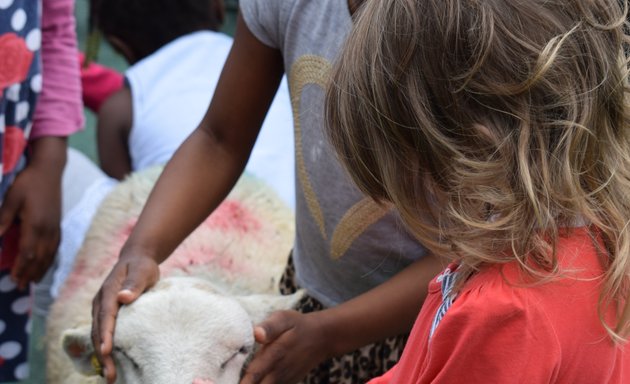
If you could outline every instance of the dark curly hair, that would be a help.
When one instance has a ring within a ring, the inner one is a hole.
[[[173,40],[186,34],[202,30],[218,30],[222,25],[224,18],[224,5],[223,0],[90,0],[90,27],[92,31],[98,31],[107,38],[114,37],[122,41],[132,49],[137,60],[146,57]]]

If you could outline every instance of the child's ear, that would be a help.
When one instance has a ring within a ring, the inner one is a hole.
[[[100,373],[98,371],[97,359],[96,361],[92,342],[90,334],[91,327],[81,327],[64,331],[62,338],[62,347],[64,351],[71,359],[77,371],[86,376],[94,376]]]
[[[304,296],[305,290],[301,290],[291,295],[254,295],[238,297],[236,299],[246,311],[249,315],[253,323],[256,324],[262,321],[272,312],[280,310],[287,310],[295,308],[300,299]]]

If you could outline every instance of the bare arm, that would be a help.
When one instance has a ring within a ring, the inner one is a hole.
[[[163,261],[189,233],[201,223],[220,203],[232,188],[243,171],[263,121],[279,85],[283,72],[282,58],[280,52],[270,48],[257,40],[239,17],[234,44],[223,70],[210,106],[200,125],[176,152],[173,158],[167,165],[151,195],[135,229],[127,242],[126,249],[137,249],[151,254],[157,262]]]
[[[325,331],[327,340],[332,346],[325,357],[331,357],[347,353],[367,344],[409,332],[427,295],[428,284],[445,266],[445,262],[434,256],[428,256],[411,265],[381,285],[341,305],[319,313],[317,321],[321,322]]]
[[[427,294],[428,283],[443,267],[443,263],[438,258],[429,256],[412,264],[389,280],[362,295],[340,305],[321,311],[303,314],[293,311],[276,312],[255,328],[255,335],[258,342],[264,345],[247,369],[241,384],[266,383],[291,383],[299,381],[313,368],[326,359],[347,353],[374,342],[409,332]]]
[[[19,238],[17,259],[12,270],[12,276],[20,287],[25,287],[28,283],[39,281],[53,262],[60,237],[61,205],[61,179],[66,160],[66,137],[41,137],[31,142],[31,160],[25,169],[18,174],[14,182],[9,189],[0,208],[0,234],[4,234],[11,225],[19,225],[20,234]]]
[[[19,229],[17,258],[12,271],[13,277],[22,288],[29,283],[39,281],[54,260],[60,236],[61,202],[61,178],[66,159],[67,136],[79,130],[83,123],[76,41],[73,0],[59,0],[55,1],[44,1],[41,5],[41,33],[42,87],[34,112],[32,130],[29,138],[30,158],[26,168],[19,173],[4,198],[0,207],[0,235],[4,235],[11,225]],[[5,145],[13,145],[17,142],[7,142],[7,136],[5,131]],[[37,82],[29,82],[30,86],[36,87]]]
[[[242,172],[268,109],[278,88],[283,72],[282,58],[280,52],[263,45],[251,33],[239,16],[234,44],[229,55],[210,106],[201,124],[174,154],[152,192],[135,228],[121,252],[120,259],[108,277],[94,300],[93,311],[93,341],[100,354],[99,359],[104,364],[106,380],[111,383],[115,380],[115,371],[111,355],[115,319],[120,305],[134,300],[158,279],[157,264],[163,261],[189,233],[193,231],[223,200]]]
[[[132,125],[132,99],[131,90],[127,87],[123,87],[106,100],[99,110],[97,126],[97,143],[100,166],[105,173],[111,177],[121,180],[132,171],[131,157],[128,145],[128,140]]]

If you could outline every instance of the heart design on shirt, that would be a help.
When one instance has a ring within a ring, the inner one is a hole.
[[[304,55],[297,59],[291,68],[289,76],[289,83],[292,95],[291,100],[295,123],[296,163],[298,180],[303,191],[304,197],[310,213],[315,221],[324,239],[328,240],[324,217],[319,201],[309,177],[304,158],[304,153],[302,141],[302,128],[300,118],[300,108],[303,91],[306,85],[313,84],[325,89],[332,66],[325,58],[313,55]],[[330,241],[330,257],[336,260],[340,259],[354,242],[366,229],[386,215],[390,211],[371,199],[366,197],[355,204],[344,214],[335,228]]]

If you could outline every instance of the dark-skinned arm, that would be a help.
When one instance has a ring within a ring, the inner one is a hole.
[[[374,342],[409,332],[427,294],[428,282],[445,266],[438,258],[429,256],[412,264],[389,280],[362,295],[340,305],[325,310],[303,314],[293,311],[282,311],[274,313],[262,323],[255,327],[255,339],[263,345],[248,367],[241,384],[264,383],[294,383],[300,381],[307,373],[321,362],[329,358],[342,355]]]
[[[129,136],[132,126],[132,99],[131,90],[127,87],[123,87],[107,99],[99,109],[97,127],[97,144],[100,168],[111,177],[121,180],[132,171],[131,157],[128,145]]]
[[[35,139],[30,144],[30,161],[24,170],[19,173],[7,193],[0,209],[0,235],[4,234],[12,225],[18,225],[20,233],[18,245],[18,255],[11,273],[13,279],[23,288],[31,282],[37,282],[42,278],[52,263],[60,240],[61,203],[61,180],[66,161],[67,141],[65,137],[57,137],[52,136]]]
[[[176,152],[165,168],[152,192],[135,228],[123,248],[118,262],[108,276],[93,302],[93,341],[97,355],[104,368],[104,375],[108,383],[114,383],[116,374],[111,356],[116,316],[120,305],[130,303],[156,282],[159,276],[158,264],[167,258],[171,253],[222,201],[234,185],[244,168],[265,116],[279,85],[283,72],[282,58],[279,51],[270,48],[259,42],[251,33],[239,16],[234,43],[218,83],[213,99],[205,116],[200,125]]]

